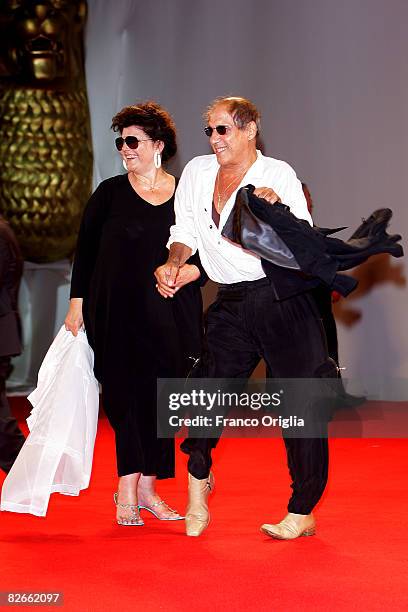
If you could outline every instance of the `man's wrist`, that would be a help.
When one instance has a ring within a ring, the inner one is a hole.
[[[174,242],[170,247],[169,255],[168,259],[168,263],[175,266],[179,268],[184,264],[191,255],[191,250],[189,246],[182,244],[184,243],[180,243]]]

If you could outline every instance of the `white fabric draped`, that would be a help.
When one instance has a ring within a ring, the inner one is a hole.
[[[48,351],[39,371],[37,387],[28,398],[33,405],[33,409],[27,421],[30,433],[3,485],[1,497],[1,510],[45,516],[51,494],[56,492],[67,495],[77,495],[89,485],[98,417],[99,393],[98,384],[93,373],[93,352],[88,343],[85,332],[81,330],[76,337],[62,327]]]

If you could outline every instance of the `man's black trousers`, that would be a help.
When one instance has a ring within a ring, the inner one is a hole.
[[[193,377],[226,378],[249,378],[261,359],[265,360],[268,378],[316,378],[321,370],[331,368],[324,331],[314,300],[309,293],[305,293],[279,301],[275,297],[273,285],[265,278],[259,280],[219,286],[218,296],[207,312],[204,348],[201,363]],[[321,497],[327,481],[328,463],[327,422],[321,437],[299,438],[285,436],[284,429],[284,439],[293,492],[288,505],[289,513],[309,514]],[[218,439],[199,439],[187,438],[180,448],[189,455],[188,468],[190,473],[198,479],[207,478],[212,464],[211,450],[217,443]]]

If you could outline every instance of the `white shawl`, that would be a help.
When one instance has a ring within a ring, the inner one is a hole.
[[[94,445],[97,427],[99,396],[99,387],[93,373],[93,352],[87,341],[86,333],[80,330],[76,338],[63,326],[50,347],[39,370],[37,387],[28,398],[34,408],[27,420],[30,433],[16,460],[4,482],[1,495],[1,510],[44,516],[46,515],[50,494],[56,492],[68,495],[79,495],[79,491],[88,487],[91,473]]]

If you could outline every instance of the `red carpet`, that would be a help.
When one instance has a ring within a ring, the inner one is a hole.
[[[332,440],[330,478],[328,489],[316,512],[317,536],[289,542],[271,540],[258,531],[261,523],[279,520],[284,516],[289,491],[283,444],[280,440],[223,440],[216,452],[216,492],[211,502],[212,523],[201,538],[186,538],[183,522],[160,522],[145,512],[145,527],[120,527],[115,525],[112,495],[116,484],[113,438],[106,419],[100,419],[91,485],[78,499],[53,494],[46,519],[3,512],[0,516],[0,552],[2,564],[0,591],[64,591],[64,611],[142,611],[239,610],[400,610],[408,608],[407,535],[407,445],[405,440]],[[177,480],[159,483],[159,491],[170,505],[182,511],[186,498],[185,457],[178,453]]]

